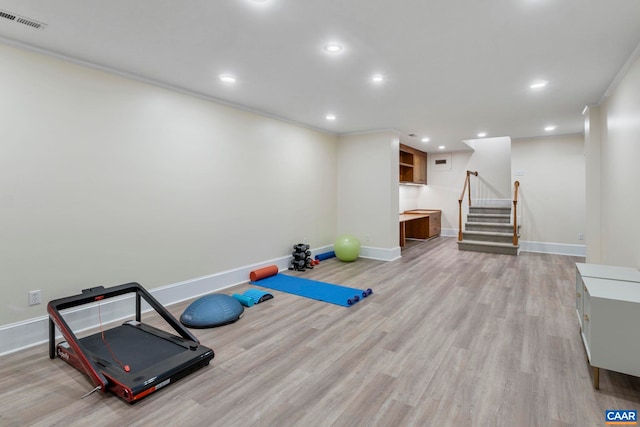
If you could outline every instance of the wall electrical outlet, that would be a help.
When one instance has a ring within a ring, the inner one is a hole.
[[[578,233],[578,240],[583,240],[584,238],[584,234],[582,233]]]
[[[31,306],[41,304],[42,300],[41,294],[41,290],[35,290],[33,291],[29,291],[28,296],[28,304]]]

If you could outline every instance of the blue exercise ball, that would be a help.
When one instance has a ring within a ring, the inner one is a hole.
[[[356,260],[358,258],[361,245],[359,240],[355,236],[346,234],[338,237],[335,242],[334,246],[334,250],[336,257],[342,261],[349,262]]]

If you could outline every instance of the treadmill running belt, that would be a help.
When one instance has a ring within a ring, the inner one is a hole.
[[[184,347],[178,344],[151,334],[128,324],[124,324],[115,328],[104,331],[105,339],[117,359],[124,365],[129,365],[131,373],[137,372],[185,351]],[[79,340],[88,351],[101,359],[99,363],[107,362],[119,368],[119,363],[115,360],[102,338],[102,334],[98,333]]]

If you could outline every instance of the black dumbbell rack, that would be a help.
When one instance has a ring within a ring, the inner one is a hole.
[[[303,271],[307,269],[313,269],[314,262],[311,256],[310,246],[307,244],[300,243],[293,246],[292,258],[291,265],[289,268],[290,270]]]

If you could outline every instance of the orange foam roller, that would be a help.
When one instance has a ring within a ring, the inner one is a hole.
[[[278,267],[275,265],[265,267],[250,272],[250,280],[253,282],[259,281],[258,280],[273,276],[278,274]]]

